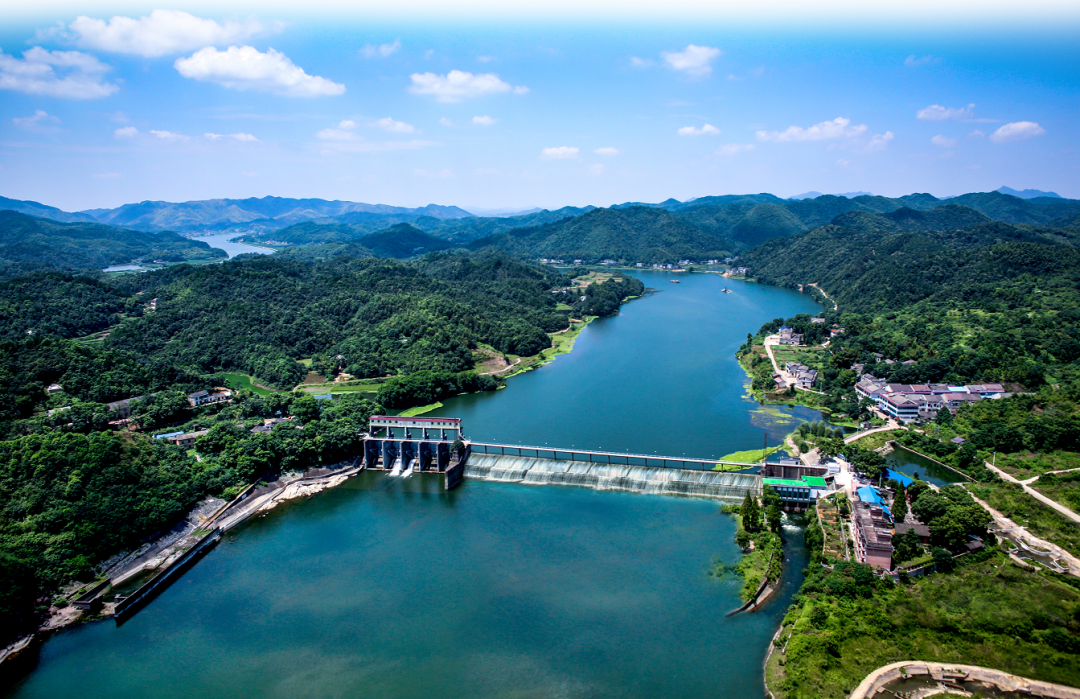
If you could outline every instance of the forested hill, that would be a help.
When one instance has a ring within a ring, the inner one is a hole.
[[[542,226],[512,230],[472,242],[468,247],[475,249],[494,247],[524,256],[537,257],[581,259],[592,262],[608,259],[627,262],[667,262],[681,258],[724,257],[737,248],[731,242],[679,219],[665,209],[632,207],[625,209],[597,209],[578,216]]]
[[[110,265],[127,263],[137,259],[149,261],[160,259],[172,262],[221,259],[226,257],[225,251],[211,247],[204,242],[189,240],[174,233],[151,234],[97,223],[63,223],[10,211],[0,211],[0,264],[25,263],[38,263],[73,269],[102,268]]]
[[[1080,319],[1080,238],[1075,231],[993,222],[945,230],[906,231],[899,226],[911,216],[850,213],[839,217],[832,223],[791,238],[770,240],[739,258],[759,281],[791,287],[816,283],[840,305],[840,315],[833,316],[847,331],[834,342],[833,353],[841,366],[866,359],[871,351],[916,364],[876,368],[898,381],[1014,382],[1030,390],[1046,383],[1062,385],[1080,380],[1080,339],[1075,335]]]
[[[453,253],[409,265],[385,259],[340,256],[314,263],[277,255],[233,260],[221,265],[196,267],[182,266],[121,280],[131,294],[138,290],[157,297],[157,311],[119,326],[107,340],[107,346],[207,371],[222,369],[243,371],[284,389],[298,384],[306,370],[295,360],[314,356],[314,367],[332,376],[340,370],[361,378],[426,370],[463,371],[473,368],[472,348],[480,341],[505,352],[530,356],[551,344],[547,334],[566,327],[566,315],[555,311],[558,301],[550,289],[568,283],[557,272],[515,260],[503,253],[493,252],[470,257],[469,263],[488,272],[460,280],[461,258]]]

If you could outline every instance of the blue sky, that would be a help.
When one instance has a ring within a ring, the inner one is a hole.
[[[1080,11],[1062,4],[1034,2],[1022,15],[1003,4],[904,4],[867,14],[854,4],[803,6],[773,1],[739,15],[675,0],[662,17],[655,6],[547,3],[544,10],[501,15],[493,4],[431,5],[412,0],[388,10],[322,6],[302,16],[284,5],[121,6],[52,4],[0,16],[0,195],[77,210],[151,199],[180,200],[271,195],[349,200],[410,206],[438,203],[483,209],[593,205],[766,191],[785,197],[805,191],[956,194],[1007,186],[1044,189],[1080,199]]]

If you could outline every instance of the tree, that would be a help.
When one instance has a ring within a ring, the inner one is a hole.
[[[782,518],[781,499],[774,489],[770,487],[765,487],[763,494],[763,499],[765,507],[765,516],[770,530],[776,533],[780,533],[782,524]]]
[[[899,563],[915,558],[918,555],[920,542],[918,534],[912,529],[902,534],[894,534],[892,538],[892,544],[894,549],[892,558],[894,562]]]
[[[936,547],[931,550],[937,572],[947,572],[953,568],[954,564],[954,560],[952,555],[946,548]]]
[[[290,406],[290,412],[301,424],[305,424],[315,421],[319,419],[319,410],[317,402],[314,397],[306,393],[295,396]]]
[[[743,549],[747,549],[752,539],[751,534],[741,527],[736,533],[735,539],[738,546]]]
[[[837,456],[844,448],[843,438],[827,437],[819,440],[818,445],[819,453],[824,457],[831,458]]]
[[[761,517],[757,500],[748,491],[741,506],[740,511],[743,527],[747,532],[754,533],[761,530]]]
[[[900,484],[896,490],[892,511],[893,516],[895,521],[899,523],[905,520],[908,509],[906,490],[904,485]]]
[[[948,407],[942,407],[937,412],[934,419],[935,423],[942,426],[950,426],[953,422],[953,416]]]

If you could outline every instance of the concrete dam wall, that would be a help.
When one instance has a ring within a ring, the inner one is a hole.
[[[469,457],[465,470],[466,479],[544,484],[576,485],[601,490],[619,490],[644,493],[701,497],[734,502],[743,500],[747,492],[757,495],[761,494],[761,480],[759,476],[751,474],[704,471],[548,459],[505,455],[479,454],[474,452]]]

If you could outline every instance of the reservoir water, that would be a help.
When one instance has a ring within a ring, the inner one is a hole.
[[[5,695],[22,699],[185,697],[501,697],[763,697],[762,666],[769,642],[807,563],[799,530],[789,530],[785,581],[778,595],[759,613],[724,616],[739,605],[737,578],[715,580],[707,573],[716,560],[737,561],[733,521],[712,501],[546,486],[469,481],[445,494],[434,476],[395,479],[369,472],[305,501],[287,505],[232,532],[191,570],[121,627],[108,620],[63,631],[44,643],[37,668]],[[805,295],[702,275],[685,275],[680,285],[667,285],[665,274],[640,276],[662,292],[631,302],[618,317],[595,322],[583,332],[574,351],[539,370],[513,379],[504,391],[454,399],[440,412],[465,417],[467,435],[478,438],[706,456],[760,447],[763,433],[774,443],[800,419],[818,416],[805,408],[763,410],[745,398],[745,377],[732,355],[746,335],[770,319],[819,309]]]
[[[222,249],[227,253],[229,258],[246,253],[267,254],[271,254],[275,252],[272,248],[250,245],[244,243],[234,242],[233,238],[239,237],[243,234],[232,233],[197,237],[192,240],[206,242],[210,247]]]

